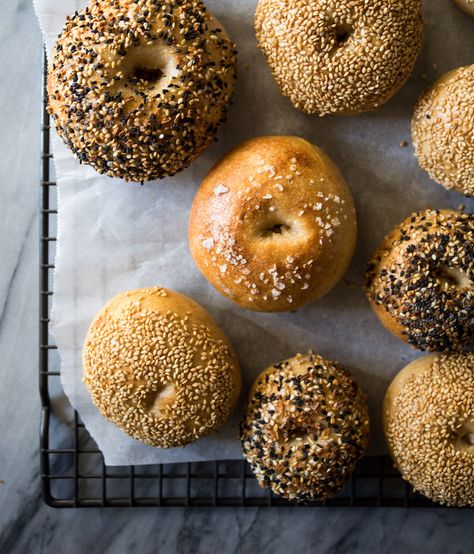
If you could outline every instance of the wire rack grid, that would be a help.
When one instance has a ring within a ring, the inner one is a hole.
[[[56,186],[50,140],[50,120],[47,112],[46,75],[46,59],[44,59],[43,115],[42,119],[40,205],[40,325],[39,348],[39,382],[42,407],[40,433],[40,463],[42,494],[45,503],[56,508],[88,507],[231,506],[249,506],[253,507],[288,506],[293,505],[259,486],[245,460],[118,467],[105,466],[102,454],[88,434],[76,411],[71,408],[61,388],[57,347],[48,334],[53,293],[52,289],[58,212]],[[387,456],[370,456],[363,459],[357,471],[339,497],[310,506],[361,507],[432,507],[433,503],[414,492],[402,479]]]

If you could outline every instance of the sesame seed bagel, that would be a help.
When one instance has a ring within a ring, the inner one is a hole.
[[[299,354],[267,369],[257,378],[251,390],[244,418],[241,423],[241,439],[244,455],[250,464],[261,486],[287,499],[302,502],[322,500],[336,496],[343,488],[367,448],[369,433],[369,417],[365,397],[347,371],[317,355],[311,353],[307,355]]]
[[[415,109],[412,121],[412,134],[413,142],[420,166],[429,173],[430,177],[447,188],[469,196],[474,196],[474,64],[453,70],[446,74],[422,95]]]
[[[131,436],[150,445],[165,448],[183,446],[219,429],[233,410],[240,394],[241,380],[238,360],[227,338],[209,314],[193,300],[171,290],[157,287],[124,292],[112,299],[95,318],[88,331],[83,350],[84,380],[95,404],[104,416]]]
[[[474,16],[474,0],[454,0],[457,5],[466,13],[469,15]]]
[[[197,266],[218,291],[240,305],[251,310],[270,312],[294,310],[326,294],[344,275],[352,258],[356,241],[356,227],[355,210],[351,194],[338,169],[322,150],[298,137],[269,136],[246,141],[225,155],[209,173],[198,190],[191,210],[189,230],[190,249]]]
[[[409,77],[421,48],[423,36],[422,0],[260,0],[257,8],[255,21],[256,35],[260,46],[266,57],[275,79],[283,94],[288,97],[296,108],[311,114],[354,114],[375,109],[393,96]]]
[[[474,216],[451,210],[424,210],[413,214],[398,226],[385,238],[368,267],[366,286],[366,292],[373,309],[384,326],[397,336],[420,350],[435,351],[453,350],[472,343],[474,336]]]
[[[383,415],[385,435],[392,459],[404,478],[417,490],[435,502],[452,506],[474,506],[474,352],[442,355],[430,355],[414,361],[403,369],[395,378],[388,389],[385,398]]]
[[[235,50],[222,27],[199,0],[92,0],[88,7],[68,19],[54,48],[49,65],[48,85],[49,107],[58,134],[83,163],[93,166],[98,172],[130,181],[141,182],[171,176],[186,167],[211,144],[220,125],[225,119],[226,108],[230,101],[235,79]]]

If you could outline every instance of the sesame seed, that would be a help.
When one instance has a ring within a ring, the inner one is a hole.
[[[317,113],[321,115],[332,113],[356,113],[376,108],[390,98],[409,76],[421,49],[423,33],[422,4],[421,0],[398,0],[392,3],[381,0],[348,0],[329,4],[324,0],[260,0],[256,12],[255,25],[258,42],[266,57],[275,79],[282,92],[298,108],[308,113]]]

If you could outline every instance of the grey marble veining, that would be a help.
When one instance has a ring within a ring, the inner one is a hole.
[[[468,554],[474,551],[473,511],[448,510],[360,509],[142,509],[80,510],[58,511],[44,506],[40,498],[38,454],[39,404],[37,386],[38,195],[41,70],[40,34],[29,0],[0,0],[0,272],[0,554],[61,552],[119,554],[128,552],[193,553],[281,553],[303,552],[334,553],[356,552]]]

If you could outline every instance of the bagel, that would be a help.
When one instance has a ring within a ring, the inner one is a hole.
[[[88,7],[68,19],[56,43],[49,63],[48,84],[49,112],[59,135],[81,162],[92,166],[100,173],[137,182],[142,182],[171,176],[186,167],[213,142],[219,126],[224,121],[235,79],[236,52],[222,27],[199,0],[92,0]]]
[[[397,336],[420,350],[435,351],[453,350],[472,343],[474,338],[474,216],[451,210],[424,210],[413,214],[393,230],[383,241],[369,265],[367,273],[366,292],[373,309],[384,326]]]
[[[375,109],[394,95],[410,75],[422,45],[423,33],[422,0],[343,0],[260,0],[257,7],[255,20],[256,36],[281,92],[288,97],[295,107],[309,114],[354,114]]]
[[[470,196],[474,196],[474,64],[456,69],[447,73],[422,95],[415,109],[412,121],[412,135],[414,147],[420,166],[429,173],[430,177],[448,189]]]
[[[322,150],[300,137],[259,137],[245,142],[224,156],[205,178],[195,197],[190,214],[189,237],[191,253],[199,269],[220,293],[247,309],[270,312],[294,310],[321,297],[334,287],[347,270],[354,252],[357,232],[354,206],[351,194],[338,169]]]
[[[131,436],[147,444],[164,448],[183,446],[215,431],[223,425],[235,406],[240,394],[241,380],[238,360],[228,340],[209,314],[193,300],[168,289],[156,287],[125,292],[114,297],[95,317],[88,331],[83,350],[84,379],[94,403],[103,415]]]
[[[385,397],[383,414],[385,435],[391,456],[402,475],[414,488],[435,502],[452,506],[474,506],[474,352],[442,355],[429,355],[414,361],[399,372],[388,389]]]
[[[241,424],[241,439],[244,455],[254,471],[260,485],[287,499],[302,502],[319,501],[336,496],[343,488],[366,449],[369,435],[369,415],[365,397],[349,374],[336,364],[312,353],[306,355],[299,354],[267,369],[257,378],[251,390],[245,414]]]
[[[474,16],[474,0],[454,0],[457,5],[466,13],[469,15]]]

